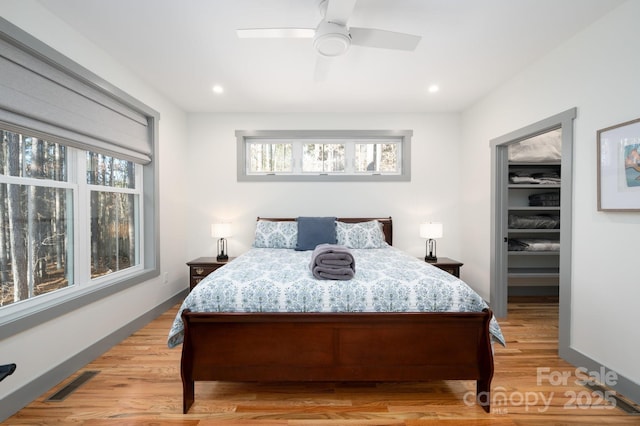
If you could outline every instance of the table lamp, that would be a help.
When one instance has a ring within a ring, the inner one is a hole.
[[[424,223],[420,225],[420,236],[427,239],[426,244],[426,252],[425,261],[433,263],[433,262],[437,262],[436,247],[436,243],[435,239],[443,237],[443,227],[442,223],[430,223]]]
[[[231,236],[231,225],[228,223],[218,223],[211,225],[211,233],[213,238],[218,238],[217,249],[217,261],[228,261],[227,247],[227,243],[226,238]]]

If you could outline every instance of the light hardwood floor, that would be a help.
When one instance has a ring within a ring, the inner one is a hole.
[[[348,383],[272,384],[216,382],[196,383],[196,400],[188,415],[181,414],[182,391],[179,368],[180,348],[168,349],[166,345],[167,334],[177,310],[176,306],[24,408],[4,423],[10,425],[46,425],[83,424],[91,426],[110,425],[208,425],[223,424],[246,425],[381,425],[464,424],[469,425],[640,424],[640,416],[628,414],[616,407],[607,404],[602,395],[576,383],[583,376],[575,374],[577,369],[557,357],[557,304],[546,302],[520,302],[510,302],[508,317],[499,321],[507,341],[507,347],[495,346],[495,372],[492,384],[492,413],[487,414],[473,402],[475,381],[436,381],[425,383]],[[44,401],[83,371],[98,370],[98,374],[61,402]],[[557,379],[563,374],[567,375],[566,384]]]

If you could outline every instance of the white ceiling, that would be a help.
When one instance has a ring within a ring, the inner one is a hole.
[[[446,112],[463,110],[624,1],[620,0],[359,0],[348,22],[349,26],[370,27],[419,35],[423,38],[414,53],[352,46],[347,54],[332,61],[328,78],[322,82],[314,82],[315,53],[310,39],[238,39],[234,29],[252,27],[315,27],[321,19],[317,0],[38,0],[47,8],[188,112],[307,112],[347,111],[368,112]],[[210,88],[215,84],[223,85],[225,93],[215,95]],[[432,83],[440,86],[439,93],[431,94],[426,90]]]

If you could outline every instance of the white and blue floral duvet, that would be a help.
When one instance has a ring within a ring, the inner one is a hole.
[[[481,297],[464,282],[442,270],[392,247],[375,249],[351,249],[355,259],[356,273],[354,279],[345,281],[321,280],[314,278],[309,268],[311,251],[296,251],[288,249],[254,248],[208,276],[199,283],[185,299],[174,321],[168,337],[168,347],[174,347],[182,342],[184,333],[181,312],[187,308],[195,312],[476,312],[488,307]],[[504,339],[497,321],[493,318],[490,325],[490,332],[493,338],[504,345]]]

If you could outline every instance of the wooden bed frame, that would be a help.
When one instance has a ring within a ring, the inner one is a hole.
[[[476,380],[476,401],[486,412],[490,412],[490,386],[493,374],[493,358],[489,329],[492,312],[487,309],[476,313],[248,313],[199,313],[183,310],[184,334],[181,365],[183,388],[183,413],[187,413],[195,398],[194,381],[280,382],[297,381],[326,381],[337,382],[360,381],[385,381]],[[382,222],[387,242],[392,242],[391,218],[376,219]],[[350,223],[372,220],[371,218],[338,219]],[[296,220],[282,218],[274,219],[261,220]]]

